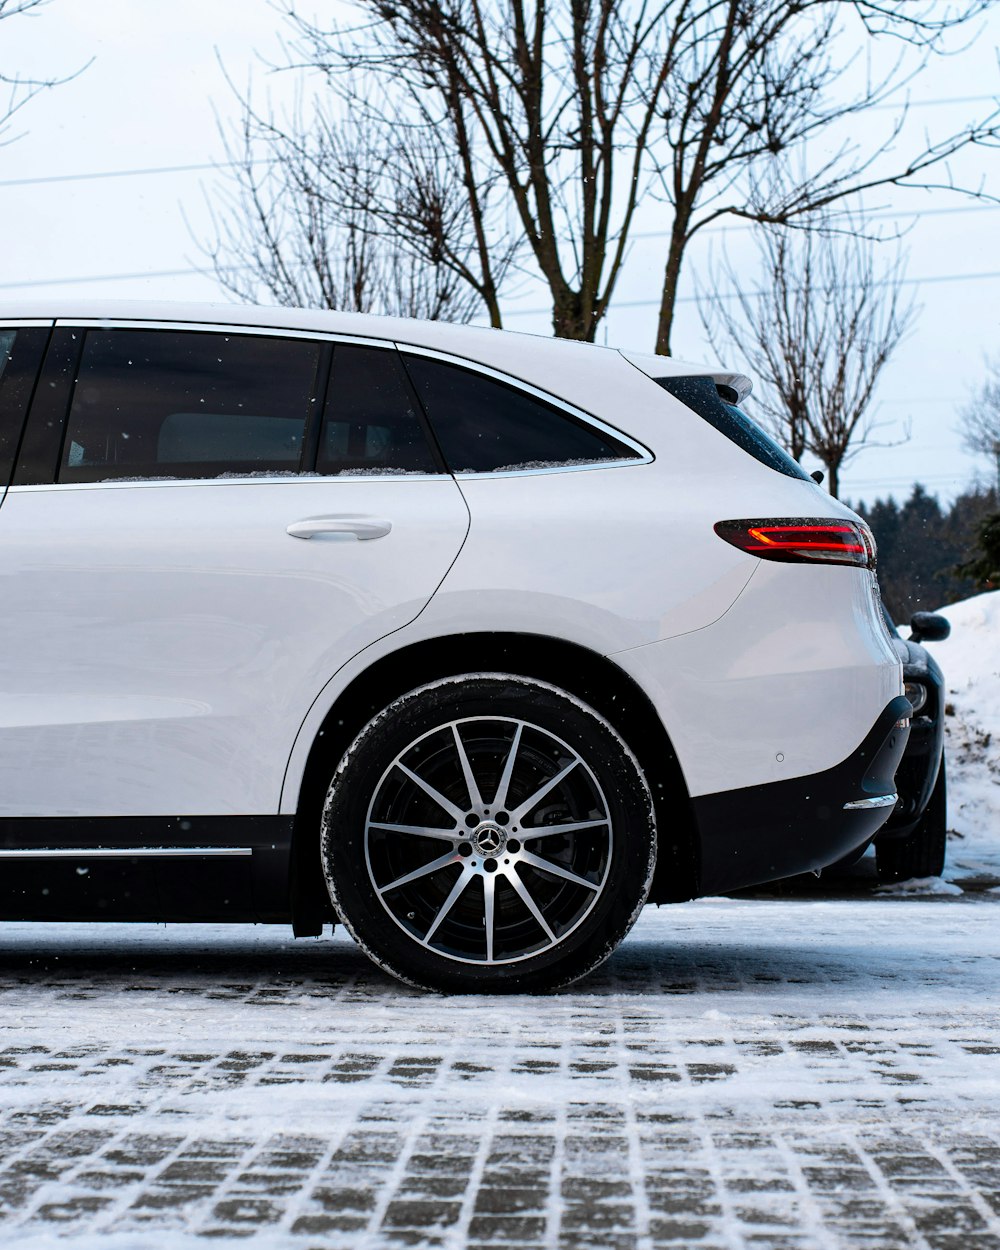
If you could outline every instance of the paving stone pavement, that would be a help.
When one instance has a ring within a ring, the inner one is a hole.
[[[711,901],[648,912],[606,968],[563,994],[503,999],[423,995],[382,977],[345,938],[294,943],[281,929],[0,925],[0,1243],[5,1247],[99,1246],[117,1250],[239,1242],[250,1247],[607,1250],[866,1247],[1000,1250],[1000,963],[999,896],[971,900]]]

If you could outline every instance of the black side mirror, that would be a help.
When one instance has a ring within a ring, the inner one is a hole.
[[[951,628],[949,621],[943,616],[927,612],[918,612],[913,614],[910,624],[911,632],[910,640],[919,643],[927,641],[934,642],[943,641],[949,637]]]

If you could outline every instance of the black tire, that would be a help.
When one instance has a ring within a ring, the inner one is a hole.
[[[940,876],[944,868],[947,836],[947,790],[945,762],[942,758],[937,779],[929,801],[916,827],[904,838],[876,840],[876,864],[879,883],[888,884],[907,880]]]
[[[454,992],[527,992],[553,989],[579,978],[607,958],[634,924],[650,890],[655,862],[655,825],[651,795],[634,755],[613,727],[578,699],[546,683],[509,674],[486,673],[439,680],[397,698],[361,731],[339,765],[329,787],[323,816],[322,855],[324,872],[334,907],[357,942],[375,962],[402,980],[421,987]]]

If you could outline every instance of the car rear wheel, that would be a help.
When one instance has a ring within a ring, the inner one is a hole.
[[[879,882],[884,884],[914,879],[940,876],[944,868],[947,836],[947,790],[945,762],[942,757],[937,780],[927,805],[916,827],[905,838],[876,840],[876,865]]]
[[[633,754],[615,728],[571,694],[539,681],[506,674],[472,674],[428,684],[397,699],[363,728],[333,776],[325,804],[322,845],[324,871],[333,904],[355,939],[376,962],[406,982],[441,990],[504,992],[550,989],[576,979],[604,960],[628,932],[648,895],[655,862],[655,826],[650,793]]]

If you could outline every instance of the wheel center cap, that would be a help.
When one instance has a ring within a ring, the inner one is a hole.
[[[506,845],[508,838],[505,830],[492,822],[483,822],[473,832],[470,840],[475,850],[481,855],[487,857],[495,856],[502,852]]]

